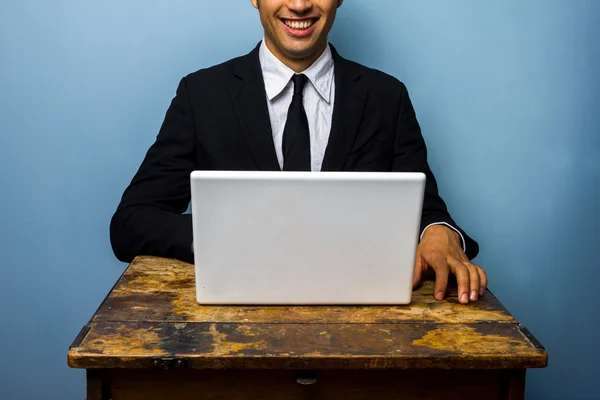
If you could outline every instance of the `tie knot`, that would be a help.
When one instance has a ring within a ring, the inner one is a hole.
[[[308,81],[308,77],[306,75],[302,74],[296,74],[292,77],[292,81],[294,84],[294,95],[302,95],[304,87]]]

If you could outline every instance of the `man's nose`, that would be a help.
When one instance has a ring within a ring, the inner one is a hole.
[[[291,11],[300,15],[305,14],[311,11],[312,7],[313,0],[289,0],[287,3],[287,8]]]

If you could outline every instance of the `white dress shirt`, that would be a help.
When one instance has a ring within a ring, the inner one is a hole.
[[[307,116],[309,128],[311,160],[311,171],[320,172],[331,129],[335,93],[334,70],[334,61],[329,45],[322,55],[306,70],[301,72],[309,78],[303,92],[303,103]],[[271,124],[274,143],[280,168],[283,166],[282,140],[288,111],[293,95],[293,85],[291,79],[295,72],[284,64],[268,49],[263,39],[259,52],[259,56],[265,85],[268,108]]]
[[[321,168],[331,129],[335,96],[334,61],[329,44],[323,53],[309,68],[302,72],[308,79],[303,95],[303,103],[307,116],[309,128],[311,159],[311,171],[318,172]],[[268,48],[263,39],[259,51],[259,56],[267,98],[267,103],[276,153],[280,168],[283,168],[283,159],[282,140],[288,111],[293,95],[293,85],[291,79],[295,72],[280,61]],[[426,229],[433,225],[441,224],[447,226],[459,234],[464,251],[466,251],[464,238],[460,232],[452,226],[444,222],[439,222],[427,225],[421,234],[421,240]]]

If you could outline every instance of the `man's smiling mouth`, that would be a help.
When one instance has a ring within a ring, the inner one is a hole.
[[[287,26],[292,29],[299,30],[304,30],[308,29],[318,21],[318,18],[310,18],[306,19],[282,19],[282,22]]]

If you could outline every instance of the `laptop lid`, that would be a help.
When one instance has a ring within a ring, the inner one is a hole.
[[[425,181],[425,175],[421,173],[321,172],[194,171],[191,175],[191,188],[197,299],[200,304],[405,304],[410,303],[416,247],[418,240]]]

